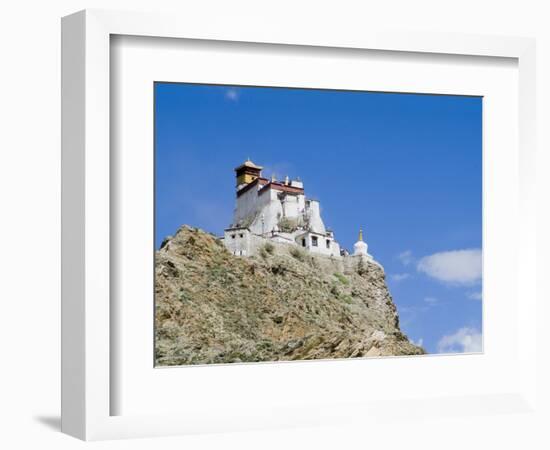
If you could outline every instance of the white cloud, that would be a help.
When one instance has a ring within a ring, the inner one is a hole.
[[[394,274],[390,275],[391,279],[396,282],[399,282],[408,279],[410,276],[410,274],[406,273],[402,273],[398,274]]]
[[[401,261],[402,264],[406,266],[413,262],[414,259],[412,255],[412,251],[411,250],[407,250],[402,252],[396,257]]]
[[[226,92],[225,94],[225,98],[232,101],[237,101],[239,98],[239,93],[237,89],[233,88],[229,88]]]
[[[438,303],[438,299],[433,297],[425,297],[424,300],[424,302],[430,305],[436,305],[434,304]]]
[[[423,346],[423,338],[420,338],[416,341],[412,339],[410,339],[410,342],[414,345],[421,347]]]
[[[474,284],[480,280],[482,275],[482,254],[480,249],[464,249],[437,253],[421,258],[417,265],[417,270],[424,273],[433,278],[446,283],[467,285]]]
[[[479,330],[469,327],[463,327],[453,334],[444,336],[438,341],[438,353],[477,353],[482,351],[482,335]]]
[[[478,300],[482,300],[482,292],[480,291],[476,292],[471,292],[467,294],[467,296],[469,299]]]

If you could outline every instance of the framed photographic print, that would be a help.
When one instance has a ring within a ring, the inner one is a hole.
[[[156,309],[155,362],[157,366],[412,355],[482,351],[481,297],[482,97],[312,89],[209,85],[159,82],[155,83],[155,294]],[[245,156],[247,147],[254,159]]]
[[[83,439],[102,439],[401,419],[408,417],[489,415],[501,412],[528,413],[536,396],[534,343],[536,315],[533,275],[535,241],[533,207],[529,199],[534,157],[531,129],[534,115],[534,44],[530,39],[384,32],[309,32],[248,23],[239,30],[193,23],[192,19],[133,13],[87,11],[63,18],[63,431]]]

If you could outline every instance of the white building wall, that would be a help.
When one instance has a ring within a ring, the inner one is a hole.
[[[294,219],[300,217],[303,211],[303,208],[300,209],[299,196],[295,195],[286,195],[282,201],[283,213],[283,217]]]
[[[225,229],[223,241],[225,246],[233,255],[240,256],[254,256],[262,246],[269,242],[273,244],[285,247],[292,246],[298,246],[302,248],[302,238],[306,239],[306,245],[305,249],[313,254],[332,258],[336,260],[345,262],[347,269],[352,269],[360,258],[351,256],[344,258],[340,255],[340,247],[338,243],[329,237],[310,232],[296,233],[276,233],[272,234],[268,237],[263,237],[253,234],[250,230],[243,228],[231,228],[226,230]],[[312,244],[314,235],[318,240],[318,246],[313,246]],[[327,238],[330,242],[330,248],[325,247]],[[371,258],[367,259],[375,263]]]
[[[320,203],[315,200],[307,200],[304,194],[296,195],[289,194],[279,197],[281,191],[271,188],[264,191],[258,196],[258,192],[263,186],[258,185],[239,196],[237,200],[234,215],[233,227],[243,227],[226,230],[224,241],[227,248],[235,255],[250,256],[256,253],[258,246],[266,242],[260,236],[271,239],[275,242],[302,246],[301,235],[306,239],[306,249],[313,253],[337,258],[341,258],[339,244],[335,241],[332,233],[327,232],[320,213]],[[281,218],[299,219],[298,225],[302,224],[302,218],[305,214],[308,226],[307,232],[298,230],[292,233],[284,233],[279,230],[278,225]],[[318,246],[313,245],[313,236],[317,237]]]
[[[305,195],[303,194],[301,194],[296,196],[298,203],[298,208],[300,212],[300,213],[304,213],[305,209]]]
[[[260,234],[270,232],[277,228],[279,220],[284,217],[295,219],[301,219],[304,213],[306,201],[304,194],[296,195],[285,195],[281,200],[279,197],[280,191],[273,189],[269,189],[258,196],[261,186],[251,189],[237,197],[232,226],[247,226],[254,234]],[[313,222],[316,230],[321,232],[325,229],[319,214],[318,202],[312,202]]]
[[[310,231],[317,233],[324,234],[326,233],[326,229],[320,214],[320,205],[318,201],[314,200],[310,200],[309,203],[308,213],[309,219]]]
[[[224,231],[224,244],[229,251],[233,254],[239,256],[250,256],[254,253],[251,250],[251,235],[249,229],[230,229]]]
[[[340,246],[338,242],[333,240],[332,242],[333,248],[332,246],[332,251],[331,256],[337,257],[341,257],[341,251]]]
[[[256,205],[257,209],[257,213],[253,222],[250,226],[251,231],[255,234],[260,234],[270,233],[277,225],[280,217],[282,217],[283,212],[281,203],[277,197],[277,192],[271,189],[268,190],[258,197]]]
[[[302,248],[301,239],[306,238],[306,250],[314,254],[332,258],[343,265],[342,270],[348,272],[356,271],[357,265],[362,261],[364,265],[373,264],[384,270],[382,265],[378,262],[370,255],[362,255],[342,257],[340,254],[340,245],[335,241],[331,239],[331,249],[326,249],[326,241],[327,237],[314,233],[306,232],[301,235],[296,236],[295,242],[292,242],[292,234],[288,233],[279,233],[271,238],[264,238],[255,235],[246,229],[227,229],[224,234],[224,244],[231,253],[237,256],[252,256],[257,254],[258,250],[268,242],[285,247],[289,245],[296,245]],[[316,247],[312,246],[312,240],[313,236],[317,236],[319,245]]]
[[[273,241],[289,245],[297,245],[294,238],[292,233],[284,233],[278,232],[280,233],[272,233],[274,234],[268,238],[272,241]]]
[[[355,256],[353,255],[349,255],[343,258],[345,270],[351,272],[356,270],[358,265],[362,262],[366,267],[369,263],[377,266],[381,269],[384,270],[383,266],[370,255],[367,256],[363,255],[359,255]]]
[[[257,208],[258,198],[258,191],[257,187],[250,189],[238,197],[236,201],[236,208],[234,212],[233,225],[235,226],[240,224],[252,215],[253,215]]]
[[[331,237],[321,234],[309,232],[299,234],[295,239],[298,246],[304,247],[303,242],[305,238],[305,248],[312,253],[339,258],[341,258],[339,244]],[[317,240],[317,244],[315,247],[314,243],[315,237]],[[329,245],[327,248],[327,242],[328,241]]]

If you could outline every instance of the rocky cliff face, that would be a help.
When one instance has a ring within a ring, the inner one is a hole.
[[[423,354],[423,349],[412,344],[400,330],[397,312],[386,285],[383,270],[374,264],[365,264],[345,271],[342,262],[314,256],[295,247],[266,244],[254,258],[243,258],[231,255],[217,238],[200,230],[184,226],[172,237],[167,239],[156,255],[156,365],[174,365],[316,359]]]

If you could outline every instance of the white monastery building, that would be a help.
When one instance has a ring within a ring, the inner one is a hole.
[[[376,263],[368,252],[368,245],[363,241],[362,230],[359,234],[359,240],[355,243],[353,255],[342,249],[335,239],[333,231],[326,228],[321,216],[319,201],[306,197],[303,183],[300,179],[291,180],[287,177],[282,181],[262,177],[262,167],[248,160],[235,169],[236,175],[236,205],[232,225],[225,230],[223,240],[225,245],[233,254],[241,256],[251,256],[268,241],[300,247],[312,253],[338,259],[365,260]]]

